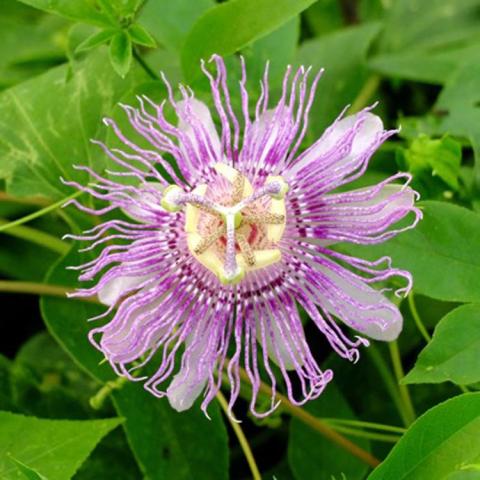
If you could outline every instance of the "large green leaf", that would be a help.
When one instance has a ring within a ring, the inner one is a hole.
[[[195,24],[189,34],[182,49],[182,67],[187,81],[192,81],[200,71],[199,67],[201,59],[208,60],[213,53],[225,56],[232,54],[259,38],[271,32],[312,4],[315,0],[232,0],[215,7],[206,12]]]
[[[334,120],[347,104],[352,103],[368,76],[368,72],[365,66],[365,59],[367,51],[372,41],[379,32],[380,26],[377,22],[347,29],[304,42],[298,50],[297,62],[307,66],[311,65],[316,69],[325,68],[325,72],[318,86],[318,92],[310,114],[310,131],[318,135]]]
[[[125,418],[124,427],[131,447],[144,474],[153,480],[168,478],[182,479],[227,479],[228,469],[228,454],[227,435],[217,404],[212,404],[209,409],[211,422],[204,416],[197,403],[188,412],[178,413],[173,410],[166,399],[159,399],[146,392],[139,383],[127,383],[119,390],[113,391],[113,400],[119,415]],[[87,334],[90,327],[86,320],[104,310],[98,305],[72,300],[46,297],[41,300],[42,313],[50,331],[71,356],[93,376],[103,382],[115,378],[107,362],[101,364],[102,356],[87,340]],[[73,251],[54,267],[47,282],[63,285],[76,285],[75,273],[64,268],[69,265],[75,265],[87,260]]]
[[[404,379],[404,383],[436,383],[450,380],[460,385],[474,383],[480,381],[480,304],[473,304],[460,306],[446,315],[437,326],[432,340],[420,354],[413,369],[407,375]]]
[[[379,44],[382,51],[395,51],[413,49],[423,49],[441,47],[469,39],[475,36],[480,32],[479,19],[478,0],[431,0],[427,2],[420,0],[397,0],[392,4],[385,22],[384,32]]]
[[[176,52],[180,50],[190,29],[195,22],[202,14],[215,5],[213,0],[157,0],[146,2],[142,9],[137,20],[148,29],[159,42],[163,46]]]
[[[429,479],[446,480],[452,472],[460,471],[468,465],[478,464],[480,457],[480,407],[480,393],[462,395],[449,400],[433,408],[420,417],[410,428],[381,465],[369,476],[369,480],[425,480]]]
[[[436,104],[434,110],[440,113],[440,131],[468,138],[471,143],[474,150],[475,157],[474,176],[474,183],[476,190],[476,197],[480,199],[480,82],[480,66],[476,62],[466,65],[452,76],[439,96]]]
[[[333,477],[340,478],[342,473],[350,480],[358,480],[363,479],[369,467],[344,450],[331,444],[328,440],[320,436],[304,423],[296,419],[292,419],[290,426],[290,432],[288,454],[290,467],[298,480],[308,479],[317,480],[329,480]],[[330,417],[350,419],[355,419],[354,413],[336,385],[330,384],[320,398],[311,402],[305,407],[309,412],[318,417]],[[362,439],[357,442],[364,449],[369,449],[369,440]]]
[[[67,420],[46,420],[5,412],[0,412],[0,478],[7,480],[15,480],[24,478],[17,466],[9,457],[10,456],[51,480],[64,480],[72,476],[101,439],[109,432],[119,425],[121,421],[116,419],[73,421]]]
[[[478,43],[468,44],[445,49],[429,51],[418,51],[407,49],[392,53],[380,54],[375,56],[368,61],[369,67],[378,72],[386,76],[397,78],[434,84],[445,84],[456,70],[465,65],[471,65],[478,57],[478,51],[480,47]]]
[[[393,3],[386,18],[383,33],[378,43],[379,53],[368,62],[372,68],[386,75],[431,83],[445,83],[455,70],[463,65],[471,65],[478,57],[478,41],[480,13],[477,0],[433,0],[426,2],[422,0],[399,0]]]
[[[392,256],[394,266],[410,271],[414,279],[414,288],[417,292],[440,300],[464,302],[480,301],[480,258],[478,254],[478,240],[480,236],[480,215],[465,208],[444,202],[427,201],[420,203],[424,216],[415,229],[405,232],[390,240],[381,244],[369,246],[362,246],[350,244],[342,244],[342,248],[359,257],[377,258],[385,255]]]
[[[21,2],[44,11],[60,15],[69,19],[101,26],[111,25],[111,18],[97,7],[93,1],[81,0],[20,0]]]
[[[13,406],[11,396],[12,396],[11,385],[11,362],[7,358],[0,354],[0,410],[12,410]]]
[[[60,176],[70,179],[75,178],[82,182],[87,180],[87,176],[73,169],[73,164],[85,164],[96,167],[102,164],[99,148],[89,143],[91,138],[101,139],[105,130],[101,120],[103,116],[108,115],[111,107],[118,98],[136,82],[137,77],[144,78],[144,74],[138,75],[133,72],[125,80],[121,80],[114,72],[103,52],[98,51],[90,55],[85,61],[78,65],[71,80],[67,80],[65,67],[56,68],[41,76],[23,83],[0,94],[0,108],[2,115],[0,122],[0,177],[6,179],[8,192],[14,195],[42,195],[55,199],[62,198],[71,193],[71,189],[62,185],[59,180]]]

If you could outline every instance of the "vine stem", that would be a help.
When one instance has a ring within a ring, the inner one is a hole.
[[[159,76],[156,73],[145,61],[139,53],[137,49],[133,47],[133,56],[135,59],[139,64],[151,78],[155,80],[159,80]]]
[[[371,344],[369,348],[366,351],[381,377],[390,396],[395,405],[404,425],[407,427],[409,426],[409,419],[399,395],[399,389],[391,371],[387,365],[382,355],[374,344]]]
[[[40,217],[55,210],[59,208],[66,202],[70,200],[78,197],[85,192],[79,191],[61,200],[49,205],[44,208],[23,217],[13,221],[7,222],[2,220],[2,224],[0,224],[0,232],[8,230],[21,225],[35,219]]]
[[[374,73],[369,76],[355,99],[354,100],[349,110],[349,114],[353,114],[358,112],[367,106],[373,96],[377,90],[381,82],[381,76]]]
[[[0,219],[0,232],[4,232],[9,235],[26,240],[51,250],[62,255],[66,254],[70,248],[70,245],[54,236],[39,230],[29,227],[17,224],[13,226],[11,224],[15,222],[9,222],[4,219]],[[8,226],[8,229],[2,228]]]
[[[319,419],[303,409],[292,404],[286,396],[276,391],[276,396],[282,403],[282,408],[292,416],[298,419],[323,436],[347,451],[351,454],[370,466],[374,468],[380,464],[380,460],[375,457],[367,451],[358,446],[336,431],[325,422]],[[268,385],[261,381],[259,387],[261,392],[271,397],[272,391]],[[240,367],[239,372],[242,380],[249,383],[249,378],[247,373],[244,369]]]
[[[393,341],[388,344],[393,367],[394,372],[396,377],[400,396],[404,409],[406,416],[407,421],[409,425],[415,420],[416,416],[415,412],[408,388],[405,384],[400,383],[400,380],[405,376],[403,368],[401,361],[400,353],[397,341]]]
[[[417,309],[414,298],[413,292],[410,292],[407,298],[408,303],[412,316],[417,327],[420,333],[428,344],[431,340],[431,337],[422,321]]]
[[[223,411],[226,418],[230,424],[237,438],[248,464],[251,471],[253,480],[261,480],[261,475],[257,465],[252,451],[248,441],[238,421],[235,420],[231,415],[229,411],[228,403],[225,398],[221,391],[218,391],[216,397]]]

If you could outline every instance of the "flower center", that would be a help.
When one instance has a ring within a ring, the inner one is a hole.
[[[185,228],[188,246],[191,253],[200,263],[214,273],[222,284],[238,284],[244,277],[247,272],[267,267],[281,260],[281,252],[276,246],[283,234],[286,222],[285,194],[288,190],[288,186],[281,176],[268,176],[264,186],[255,191],[246,177],[232,167],[218,162],[214,167],[220,176],[218,182],[213,185],[200,184],[190,193],[186,193],[179,186],[171,185],[164,191],[162,205],[166,210],[175,212],[185,208]]]

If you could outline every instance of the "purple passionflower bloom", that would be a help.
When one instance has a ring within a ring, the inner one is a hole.
[[[76,296],[96,296],[109,308],[101,317],[110,321],[90,331],[90,339],[120,375],[143,381],[146,389],[158,397],[167,396],[174,410],[187,410],[202,393],[204,411],[221,386],[223,373],[230,382],[230,409],[235,403],[240,391],[240,367],[244,368],[253,388],[250,409],[256,416],[268,415],[276,406],[275,394],[277,382],[271,366],[275,363],[282,374],[289,400],[297,406],[319,396],[334,374],[329,370],[321,370],[307,342],[298,309],[300,304],[340,357],[356,362],[359,346],[369,341],[354,334],[349,338],[337,323],[337,318],[354,331],[376,340],[391,341],[399,336],[403,320],[397,306],[372,286],[395,276],[402,277],[406,285],[395,294],[407,294],[412,284],[410,273],[392,267],[388,256],[372,262],[339,253],[331,247],[338,242],[369,244],[382,242],[417,223],[422,213],[413,205],[417,194],[408,185],[411,176],[401,172],[371,187],[344,192],[335,190],[363,175],[374,151],[396,131],[386,131],[379,117],[371,113],[372,107],[345,118],[345,110],[317,141],[303,152],[298,151],[307,129],[307,119],[321,71],[309,82],[310,69],[287,70],[278,104],[269,106],[268,65],[251,119],[244,61],[240,84],[241,116],[237,116],[231,105],[225,65],[220,56],[213,56],[217,71],[214,76],[201,64],[210,82],[218,129],[207,106],[181,85],[181,100],[176,101],[168,81],[169,100],[157,105],[146,97],[139,97],[139,109],[122,105],[134,130],[143,137],[142,147],[127,139],[112,119],[105,120],[127,149],[112,149],[96,141],[121,171],[107,171],[108,179],[83,166],[94,181],[88,187],[67,182],[108,203],[99,211],[71,201],[86,212],[101,216],[119,207],[130,217],[105,221],[78,238],[94,242],[86,250],[104,245],[99,257],[79,267],[82,282],[99,278],[94,287],[77,290]],[[263,413],[256,409],[261,374],[272,386],[271,406]],[[157,371],[148,377],[138,377],[135,371],[152,360]],[[412,224],[400,229],[389,228],[412,211]],[[164,106],[171,104],[179,120],[173,124],[164,116]],[[177,169],[164,157],[174,158]],[[158,170],[167,171],[169,183]]]

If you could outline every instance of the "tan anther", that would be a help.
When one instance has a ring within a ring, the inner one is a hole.
[[[245,236],[240,234],[237,234],[237,238],[236,239],[241,251],[242,255],[245,260],[246,264],[250,266],[254,266],[255,264],[255,256],[253,251]]]
[[[242,218],[244,222],[250,224],[255,224],[260,225],[271,224],[271,225],[284,223],[285,219],[285,215],[271,213],[269,212],[262,212],[258,213],[250,213]]]
[[[234,179],[233,183],[232,194],[232,205],[234,205],[241,201],[243,197],[245,182],[245,178],[242,174],[237,174]]]
[[[219,217],[222,215],[214,209],[202,204],[194,202],[191,202],[191,205],[195,207],[204,212],[214,216]]]
[[[197,256],[203,253],[214,243],[221,237],[226,234],[226,229],[225,225],[223,225],[208,235],[202,238],[198,245],[195,247],[194,252]]]

